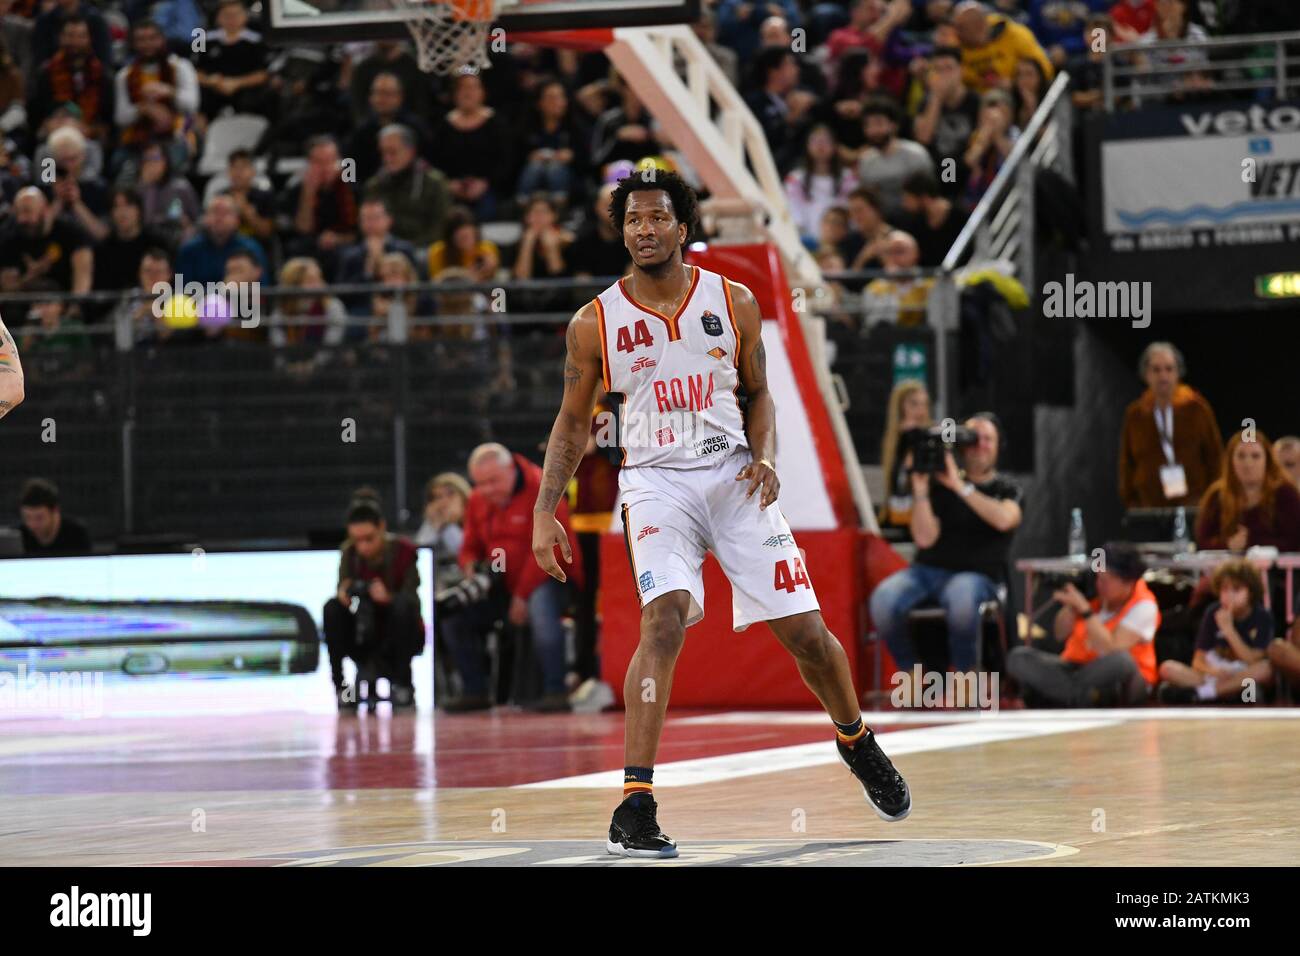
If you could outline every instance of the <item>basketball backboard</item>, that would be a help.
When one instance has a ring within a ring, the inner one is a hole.
[[[512,0],[503,0],[497,24],[509,32],[585,29],[687,23],[699,19],[700,0]],[[273,41],[298,41],[332,43],[360,40],[399,39],[410,37],[402,15],[391,0],[267,0],[269,38]]]

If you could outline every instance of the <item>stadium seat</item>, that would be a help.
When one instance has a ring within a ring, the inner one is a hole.
[[[250,114],[234,114],[215,119],[208,127],[204,145],[204,152],[198,163],[198,173],[206,177],[225,171],[229,154],[239,148],[253,150],[270,124],[266,117]]]

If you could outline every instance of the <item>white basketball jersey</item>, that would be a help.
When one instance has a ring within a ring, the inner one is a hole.
[[[740,336],[727,283],[721,275],[692,266],[692,283],[676,315],[669,317],[633,300],[627,276],[611,286],[594,299],[599,319],[605,389],[624,396],[619,418],[618,440],[623,452],[623,467],[654,466],[676,468],[704,467],[740,448],[748,448],[738,397]]]

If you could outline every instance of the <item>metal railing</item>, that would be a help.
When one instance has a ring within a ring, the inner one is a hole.
[[[1052,168],[1073,183],[1072,108],[1067,92],[1071,78],[1061,71],[1051,85],[1038,108],[945,257],[928,301],[927,317],[936,334],[936,418],[951,415],[950,355],[946,332],[959,326],[960,305],[955,273],[969,254],[972,263],[1010,261],[1017,278],[1032,297],[1034,290],[1035,223],[1034,184],[1039,168]]]
[[[277,300],[334,297],[344,302],[381,295],[390,301],[383,316],[348,312],[347,328],[381,330],[383,341],[395,345],[409,340],[413,330],[474,324],[486,327],[508,326],[570,318],[577,307],[617,280],[618,276],[598,277],[444,283],[435,280],[403,284],[354,283],[329,285],[318,289],[252,284],[210,283],[216,294],[255,303],[255,315],[245,317],[233,314],[228,324],[248,330],[322,325],[322,317],[274,317],[273,305]],[[50,293],[0,292],[0,313],[7,315],[7,325],[16,337],[33,336],[37,338],[67,334],[67,329],[45,330],[24,326],[13,306],[28,306],[53,300],[95,311],[113,311],[101,321],[81,323],[74,331],[95,335],[113,335],[117,351],[131,351],[136,344],[138,330],[122,305],[129,303],[156,302],[155,316],[161,328],[165,327],[166,300],[179,291],[170,287],[161,293],[141,289]],[[405,299],[410,295],[427,296],[436,302],[468,294],[483,294],[487,302],[481,310],[419,315],[406,308]],[[517,308],[509,303],[512,296],[572,299],[573,309]]]
[[[329,286],[310,293],[342,299],[387,293],[388,312],[348,316],[342,344],[280,344],[198,332],[168,331],[149,306],[160,298],[151,291],[0,294],[0,308],[20,344],[28,381],[28,401],[4,422],[10,481],[41,473],[60,483],[73,513],[90,520],[99,535],[116,537],[187,532],[209,541],[214,534],[286,536],[331,523],[350,489],[366,483],[380,487],[399,521],[418,508],[419,487],[433,469],[464,468],[463,456],[477,441],[502,440],[528,451],[546,437],[551,411],[536,397],[558,380],[563,360],[563,328],[575,309],[614,277],[523,282]],[[921,269],[889,275],[880,270],[834,274],[827,278],[849,288],[829,311],[858,329],[840,361],[888,363],[888,352],[879,354],[873,328],[895,325],[889,300],[864,294],[871,279],[935,278],[937,270]],[[263,331],[326,324],[319,315],[271,320],[280,299],[304,295],[299,287],[260,287],[256,327]],[[79,304],[89,321],[46,331],[22,320],[26,306],[52,300]],[[407,311],[404,293],[429,294],[441,308],[447,297],[477,293],[510,311]],[[341,415],[356,416],[366,448],[339,448],[338,423]],[[544,311],[522,308],[527,294],[552,296],[556,304]],[[874,401],[854,411],[874,434]],[[41,433],[46,422],[57,424],[58,440],[47,444]],[[143,305],[133,311],[119,307],[124,301]]]
[[[1115,45],[1103,58],[1103,101],[1107,111],[1113,111],[1121,98],[1128,97],[1138,104],[1150,100],[1162,101],[1173,95],[1200,92],[1266,94],[1281,101],[1300,87],[1300,33],[1271,33],[1195,40],[1170,40],[1144,44]],[[1189,85],[1186,79],[1196,75],[1205,76],[1201,85]],[[1168,62],[1176,56],[1183,62]]]

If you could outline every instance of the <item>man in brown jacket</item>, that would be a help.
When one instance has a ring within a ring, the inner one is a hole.
[[[1122,429],[1119,456],[1119,493],[1125,508],[1195,506],[1208,486],[1220,475],[1223,443],[1213,410],[1203,396],[1179,380],[1185,373],[1184,359],[1177,348],[1167,341],[1149,344],[1139,361],[1139,374],[1149,388],[1127,408]]]

